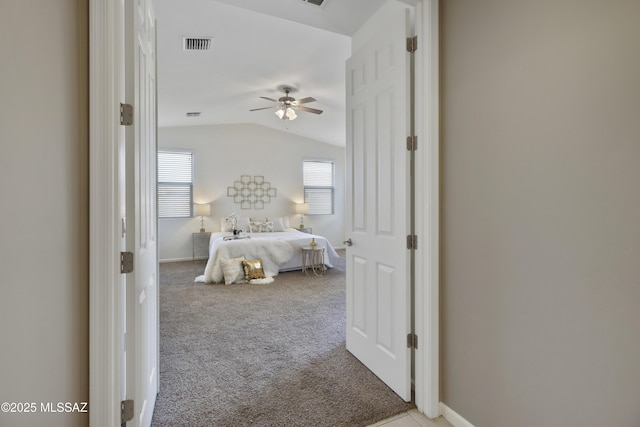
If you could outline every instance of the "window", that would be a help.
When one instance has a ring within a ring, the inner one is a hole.
[[[308,215],[334,214],[334,161],[303,161],[304,202],[309,204]]]
[[[193,216],[193,153],[186,151],[180,151],[158,150],[158,186],[157,190],[158,194],[158,218],[184,218]]]

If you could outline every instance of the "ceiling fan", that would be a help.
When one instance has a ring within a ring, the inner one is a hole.
[[[316,114],[320,114],[324,111],[308,107],[301,105],[308,103],[317,101],[314,97],[309,97],[298,100],[288,95],[296,90],[286,86],[279,88],[285,92],[285,96],[278,99],[278,100],[267,97],[259,97],[261,98],[275,103],[273,106],[253,109],[249,111],[255,111],[276,108],[275,114],[282,120],[295,120],[297,117],[296,111],[303,111]]]

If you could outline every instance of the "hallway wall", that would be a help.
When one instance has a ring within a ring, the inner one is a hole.
[[[79,0],[4,1],[0,9],[0,92],[2,99],[0,106],[0,188],[0,262],[2,274],[0,281],[0,322],[2,333],[0,356],[0,402],[36,403],[36,413],[0,413],[0,426],[30,426],[73,427],[88,426],[87,413],[42,413],[41,403],[87,402],[89,397],[88,230],[88,2]]]
[[[477,427],[594,426],[640,426],[640,261],[640,1],[544,0],[529,2],[506,0],[446,0],[441,3],[442,199],[442,401]]]

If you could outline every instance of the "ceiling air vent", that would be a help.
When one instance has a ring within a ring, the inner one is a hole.
[[[300,0],[303,1],[305,3],[314,4],[312,5],[320,6],[324,6],[327,1],[328,0]]]
[[[212,46],[212,37],[197,37],[199,38],[191,37],[183,37],[183,50],[188,51],[210,51]]]
[[[187,112],[186,115],[186,117],[199,117],[201,114],[201,112]]]

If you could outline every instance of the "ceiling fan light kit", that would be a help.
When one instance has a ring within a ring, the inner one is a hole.
[[[289,93],[296,90],[284,86],[279,88],[285,92],[285,96],[281,97],[277,100],[266,97],[259,97],[261,98],[276,103],[273,106],[253,109],[249,111],[255,111],[267,109],[276,108],[275,114],[279,119],[286,120],[295,120],[297,116],[296,110],[301,111],[310,112],[316,114],[322,114],[322,110],[307,107],[300,105],[316,101],[314,97],[309,97],[298,100],[289,96]]]
[[[286,120],[293,120],[297,118],[297,115],[294,109],[283,105],[275,112],[279,119]]]

